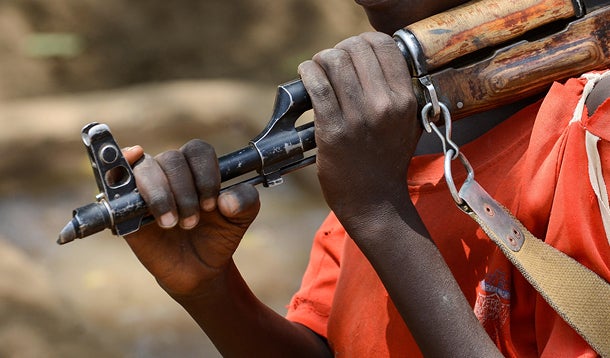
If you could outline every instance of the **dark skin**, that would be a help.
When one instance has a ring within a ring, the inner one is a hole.
[[[364,9],[367,15],[370,24],[378,31],[391,35],[397,30],[412,23],[462,4],[467,1],[455,0],[434,1],[420,0],[412,0],[408,1],[400,0],[355,0],[355,2],[361,5]]]
[[[589,116],[593,115],[598,107],[605,101],[610,97],[610,77],[606,77],[599,82],[593,89],[587,98],[585,103]]]
[[[326,201],[377,272],[425,356],[501,356],[477,320],[440,254],[431,240],[412,203],[405,182],[406,174],[421,133],[415,100],[405,62],[390,36],[380,32],[363,34],[343,41],[332,49],[322,51],[299,66],[299,72],[312,100],[315,116],[318,178]],[[302,325],[290,322],[267,307],[254,296],[236,268],[232,258],[244,234],[259,211],[258,193],[253,186],[242,185],[219,195],[220,177],[214,149],[207,143],[195,139],[178,150],[161,153],[155,158],[148,156],[134,169],[139,189],[159,225],[150,225],[127,237],[127,242],[142,263],[153,275],[164,290],[188,311],[224,356],[299,357],[332,356],[326,341]],[[374,27],[388,34],[409,23],[462,3],[462,1],[443,1],[359,0]],[[143,149],[137,146],[124,152],[131,164],[143,155]],[[592,95],[590,111],[600,104],[605,92]],[[378,185],[378,177],[385,177],[385,185]]]

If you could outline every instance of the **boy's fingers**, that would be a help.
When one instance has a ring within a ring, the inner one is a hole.
[[[125,148],[122,149],[122,153],[125,158],[129,164],[133,166],[135,162],[136,162],[141,158],[143,157],[144,153],[144,151],[142,147],[138,145],[134,146]]]

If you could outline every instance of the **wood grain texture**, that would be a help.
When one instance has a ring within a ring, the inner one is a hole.
[[[610,26],[610,6],[591,13],[580,19],[573,22],[563,31],[532,42],[522,41],[497,51],[494,55],[481,61],[459,68],[448,68],[430,75],[431,80],[439,96],[439,100],[445,104],[455,118],[461,118],[471,114],[498,107],[541,92],[549,87],[553,82],[580,75],[585,72],[610,66],[610,48],[609,44]],[[418,92],[418,96],[423,102],[423,94]],[[422,91],[416,86],[416,91]]]
[[[520,36],[530,30],[558,20],[571,18],[575,16],[575,11],[571,0],[513,0],[509,1],[497,0],[470,1],[463,5],[420,21],[406,27],[420,42],[429,72],[458,58],[483,48],[503,43],[509,40]]]

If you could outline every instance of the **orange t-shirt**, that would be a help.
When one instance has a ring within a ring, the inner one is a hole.
[[[589,119],[584,108],[581,120],[572,120],[587,80],[581,77],[562,84],[554,84],[545,99],[524,109],[461,149],[474,168],[476,180],[498,201],[514,213],[534,235],[569,255],[610,281],[610,246],[601,214],[600,205],[589,179],[589,162],[585,144],[587,131],[602,139],[596,145],[606,183],[610,182],[610,101],[604,102]],[[408,175],[408,184],[412,199],[430,234],[480,321],[504,355],[515,357],[595,357],[596,353],[553,311],[472,220],[455,206],[444,180],[442,155],[426,155],[413,158]],[[291,300],[287,318],[305,325],[326,338],[337,356],[357,357],[420,356],[419,349],[372,267],[331,212],[316,234],[309,263],[300,289]],[[454,168],[455,183],[462,183],[466,174]]]

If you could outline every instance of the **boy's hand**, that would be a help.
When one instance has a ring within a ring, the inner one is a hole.
[[[143,150],[137,146],[123,152],[130,164],[140,160],[133,169],[138,188],[158,224],[144,226],[137,232],[126,237],[127,242],[142,263],[155,277],[161,286],[174,298],[204,296],[212,291],[215,278],[220,278],[232,260],[232,256],[239,244],[246,230],[257,215],[259,208],[258,192],[251,185],[241,185],[218,196],[220,185],[220,177],[216,155],[213,148],[205,142],[193,139],[179,150],[163,152],[154,158],[143,154]]]
[[[342,41],[333,49],[322,51],[299,67],[299,72],[312,100],[315,118],[318,176],[327,202],[344,224],[348,221],[361,219],[380,204],[394,198],[408,199],[406,180],[407,168],[421,134],[421,128],[417,119],[417,107],[411,84],[411,80],[405,60],[391,37],[381,33],[367,33]]]

